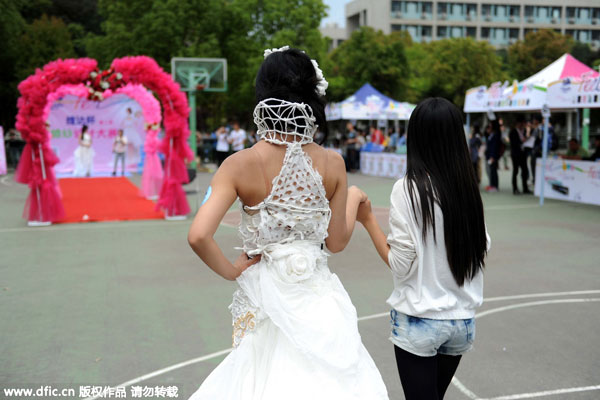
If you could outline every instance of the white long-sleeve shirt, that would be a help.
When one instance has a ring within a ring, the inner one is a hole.
[[[423,241],[422,230],[415,219],[404,177],[396,182],[391,195],[390,218],[390,233],[387,240],[390,247],[388,261],[393,275],[394,289],[387,302],[392,308],[404,314],[424,318],[445,320],[450,319],[466,319],[474,317],[476,308],[483,303],[483,273],[479,272],[471,281],[466,280],[463,286],[459,287],[453,276],[448,263],[444,237],[443,214],[437,202],[434,207],[437,244],[433,238],[433,230],[429,228],[426,240]],[[486,233],[489,249],[490,239]]]

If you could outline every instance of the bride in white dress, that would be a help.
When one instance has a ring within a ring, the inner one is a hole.
[[[188,236],[189,243],[201,259],[218,274],[239,284],[230,307],[233,318],[233,350],[209,376],[191,398],[195,400],[381,400],[389,398],[380,374],[363,344],[358,331],[356,310],[338,278],[328,269],[326,248],[333,253],[343,250],[351,237],[359,204],[368,198],[356,187],[347,188],[344,160],[337,154],[312,142],[318,126],[325,127],[324,96],[327,85],[317,64],[300,50],[286,48],[267,50],[256,80],[257,105],[253,113],[261,140],[251,148],[239,152],[226,159],[213,178],[204,203],[195,217]],[[232,265],[212,238],[222,218],[239,196],[242,205],[240,231],[244,252]]]

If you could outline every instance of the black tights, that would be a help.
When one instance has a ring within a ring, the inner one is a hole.
[[[442,400],[460,362],[461,356],[452,356],[441,354],[430,357],[423,357],[415,355],[396,346],[394,346],[397,365],[402,385],[406,400]]]

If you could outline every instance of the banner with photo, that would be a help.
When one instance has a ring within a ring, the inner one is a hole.
[[[391,153],[381,153],[361,151],[360,154],[360,170],[362,174],[381,177],[385,177],[397,179],[401,178],[406,172],[406,155],[403,155]]]
[[[561,159],[548,159],[545,167],[544,197],[549,198],[589,204],[600,205],[600,162],[567,160]],[[539,197],[541,189],[541,158],[537,158],[536,169],[535,195]]]
[[[128,142],[126,156],[126,171],[140,171],[142,167],[145,132],[144,119],[141,106],[134,100],[123,94],[116,94],[100,102],[92,101],[72,95],[66,95],[52,104],[48,120],[51,137],[50,145],[61,161],[55,167],[55,171],[60,174],[67,174],[72,172],[75,166],[74,153],[78,146],[78,140],[83,125],[87,125],[92,139],[92,147],[95,154],[93,162],[93,172],[112,172],[114,165],[113,144],[119,130],[123,130]]]

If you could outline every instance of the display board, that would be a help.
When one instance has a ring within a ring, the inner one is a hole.
[[[407,156],[403,155],[391,153],[381,153],[360,151],[360,170],[362,174],[368,175],[398,179],[404,176],[406,172],[406,164]]]
[[[74,153],[78,146],[78,139],[83,125],[88,125],[88,132],[92,138],[92,145],[95,155],[93,163],[93,172],[112,172],[114,165],[113,144],[119,130],[123,130],[128,142],[126,157],[126,170],[131,171],[138,171],[141,166],[141,160],[145,138],[144,118],[141,106],[134,100],[124,94],[115,94],[103,101],[92,101],[72,95],[67,95],[59,99],[52,104],[48,118],[49,128],[51,136],[50,146],[61,161],[55,166],[55,171],[60,174],[65,174],[73,171],[75,164]]]
[[[544,197],[548,198],[589,204],[600,205],[600,162],[566,160],[558,159],[548,159],[546,163],[544,186]],[[535,195],[539,197],[541,189],[541,170],[542,166],[541,159],[538,157],[536,165]]]
[[[552,108],[565,109],[580,108],[600,108],[600,77],[595,77],[589,76],[582,79],[574,79],[568,78],[550,83],[548,89],[548,94],[549,106]]]

